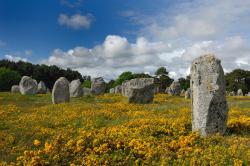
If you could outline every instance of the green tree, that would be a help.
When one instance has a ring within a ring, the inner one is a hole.
[[[132,72],[128,71],[127,72],[123,72],[118,78],[119,79],[116,79],[114,84],[115,86],[120,85],[126,80],[129,80],[134,78],[134,74],[133,76]]]
[[[181,89],[187,90],[190,86],[190,76],[185,77],[187,78],[182,78],[182,77],[178,79],[178,80],[180,84]]]
[[[159,86],[160,92],[164,92],[167,87],[171,85],[171,84],[174,80],[170,78],[168,74],[169,74],[169,73],[165,67],[159,67],[156,71],[155,73],[156,77],[155,81],[158,86]]]
[[[231,72],[226,74],[225,78],[226,80],[226,90],[229,91],[235,91],[235,93],[238,89],[242,89],[244,94],[249,92],[250,90],[250,71],[248,71],[240,69],[236,69]]]
[[[8,91],[10,90],[12,85],[14,85],[19,84],[21,77],[19,73],[15,71],[10,70],[5,68],[0,68],[0,91]]]
[[[85,80],[83,83],[83,87],[87,88],[91,88],[91,82],[92,84],[91,80]]]
[[[156,70],[155,75],[159,76],[160,75],[168,75],[169,73],[166,69],[165,67],[160,67]]]

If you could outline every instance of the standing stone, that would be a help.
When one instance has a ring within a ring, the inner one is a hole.
[[[115,89],[113,88],[112,87],[109,91],[109,93],[115,93]]]
[[[65,103],[70,101],[69,85],[69,81],[64,77],[60,77],[55,83],[53,87],[52,94],[52,103],[55,104],[61,103]]]
[[[11,92],[14,93],[20,93],[20,90],[18,85],[13,85],[11,88]]]
[[[235,92],[233,91],[229,93],[229,96],[236,96]]]
[[[244,96],[243,93],[242,89],[238,89],[237,94],[237,96]]]
[[[84,96],[91,95],[91,89],[89,88],[85,88],[84,86],[83,90],[83,94]]]
[[[250,92],[249,91],[246,95],[246,96],[250,96]]]
[[[37,81],[33,79],[32,78],[27,76],[23,76],[19,84],[20,91],[22,95],[29,95],[36,94],[37,92],[38,84],[37,86]]]
[[[82,85],[80,81],[80,79],[76,79],[78,80],[74,80],[70,83],[69,88],[70,93],[70,97],[82,97],[83,95],[83,90]]]
[[[99,78],[95,78],[92,80],[91,89],[92,93],[96,95],[104,94],[105,92],[106,85],[102,77],[97,77]]]
[[[117,94],[122,93],[122,87],[123,86],[119,85],[114,88],[115,92],[113,93]]]
[[[191,97],[191,89],[189,87],[185,92],[185,99],[190,99]]]
[[[122,86],[122,94],[123,96],[127,96],[127,92],[126,89],[127,89],[129,85],[129,81],[131,80],[127,80],[123,82],[121,86]]]
[[[181,92],[181,90],[180,83],[176,81],[172,82],[172,83],[169,88],[168,91],[169,94],[175,96],[179,96]]]
[[[171,87],[167,87],[165,91],[166,94],[169,94],[170,88]]]
[[[40,81],[38,85],[38,93],[43,94],[47,93],[47,88],[44,82],[42,81]]]
[[[192,131],[199,131],[201,135],[205,136],[207,135],[214,134],[218,132],[222,134],[225,132],[226,128],[227,117],[228,111],[228,107],[226,99],[225,88],[225,83],[224,72],[220,60],[216,59],[214,55],[207,55],[199,57],[192,62],[191,73],[191,77],[190,84],[191,82],[192,104]]]
[[[185,92],[186,92],[183,88],[180,93],[180,96],[185,96]]]
[[[160,87],[159,86],[155,84],[154,93],[155,94],[161,93],[160,92]]]
[[[135,78],[137,79],[133,79],[127,82],[126,85],[125,94],[126,94],[128,98],[128,102],[131,103],[150,103],[153,101],[154,95],[154,79],[152,78]]]

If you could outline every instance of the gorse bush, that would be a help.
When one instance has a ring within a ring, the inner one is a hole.
[[[95,97],[74,99],[70,103],[54,105],[50,104],[50,95],[24,96],[16,94],[14,98],[7,93],[0,98],[0,102],[4,101],[5,105],[0,105],[0,153],[0,162],[2,159],[2,164],[23,165],[136,165],[249,165],[250,157],[250,140],[249,136],[250,132],[250,97],[230,97],[229,102],[230,108],[228,120],[228,132],[223,136],[219,135],[215,135],[208,137],[202,137],[198,134],[191,131],[191,117],[190,100],[185,100],[184,98],[165,95],[156,95],[153,104],[128,104],[125,98],[119,95],[111,95],[111,94]]]
[[[15,71],[10,70],[5,68],[0,68],[0,91],[10,91],[12,85],[19,84],[21,77],[19,73]]]

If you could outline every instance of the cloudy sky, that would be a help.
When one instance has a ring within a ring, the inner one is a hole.
[[[191,61],[196,57],[203,54],[212,53],[222,60],[222,64],[226,72],[236,68],[240,68],[250,70],[250,0],[147,0],[128,0],[124,1],[112,0],[28,0],[0,0],[0,58],[16,61],[21,60],[28,61],[34,63],[44,63],[50,65],[57,65],[64,68],[68,67],[79,71],[84,75],[99,76],[103,76],[108,80],[116,77],[124,71],[143,72],[148,72],[152,74],[160,66],[164,66],[170,71],[172,76],[176,78],[188,74]]]

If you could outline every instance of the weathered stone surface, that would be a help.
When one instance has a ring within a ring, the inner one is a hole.
[[[135,78],[137,79],[133,79],[127,82],[124,90],[128,98],[128,102],[131,103],[149,103],[153,101],[154,95],[154,79],[152,78]]]
[[[154,93],[155,94],[156,94],[160,93],[160,87],[156,85],[155,84]]]
[[[190,99],[191,97],[191,89],[189,87],[185,92],[185,99]]]
[[[112,87],[109,91],[109,93],[115,93],[115,89],[113,88]]]
[[[38,84],[37,86],[37,81],[33,79],[32,78],[27,76],[23,76],[19,84],[19,86],[21,94],[25,95],[29,95],[36,94],[37,92]]]
[[[127,92],[126,89],[128,89],[129,85],[128,81],[129,83],[129,80],[127,80],[123,82],[121,86],[122,91],[122,95],[125,96],[127,96]]]
[[[83,90],[82,85],[80,79],[75,80],[71,81],[70,86],[69,84],[70,97],[82,97],[83,95]]]
[[[230,92],[229,91],[229,96],[236,96],[236,95],[234,91]]]
[[[91,95],[91,89],[89,88],[84,87],[83,90],[83,94],[84,96]]]
[[[191,82],[192,104],[192,131],[199,131],[201,135],[205,136],[208,135],[218,133],[218,132],[222,134],[225,132],[226,128],[227,117],[228,111],[228,107],[226,99],[225,88],[225,83],[224,72],[220,62],[221,61],[217,59],[212,55],[206,55],[198,58],[193,61],[191,69],[191,77],[190,84]]]
[[[186,92],[183,88],[180,93],[180,96],[185,96],[185,92]]]
[[[38,93],[43,94],[47,93],[47,88],[44,82],[42,81],[40,81],[38,85]]]
[[[113,93],[117,94],[122,93],[122,87],[123,86],[119,85],[114,88],[115,90],[115,92]]]
[[[242,89],[238,89],[237,94],[237,96],[244,96]]]
[[[179,96],[181,92],[181,90],[180,83],[178,81],[174,81],[174,83],[173,81],[168,90],[168,94],[175,96]]]
[[[11,92],[14,93],[20,93],[19,85],[13,85],[11,88]]]
[[[170,87],[167,87],[165,91],[166,94],[169,94]]]
[[[70,101],[69,85],[69,81],[64,77],[60,77],[55,83],[52,90],[52,103],[55,104],[61,103],[65,103]]]
[[[106,84],[103,78],[101,77],[97,77],[99,78],[95,78],[92,80],[91,89],[92,93],[96,95],[104,94],[105,92]]]

